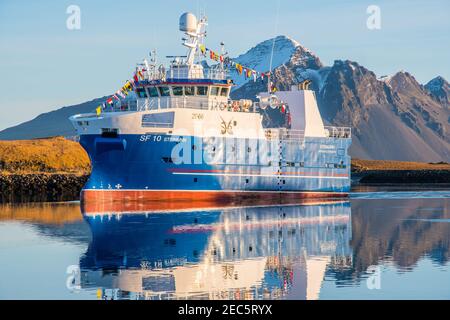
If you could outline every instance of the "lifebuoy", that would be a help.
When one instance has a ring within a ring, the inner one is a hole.
[[[240,108],[239,101],[233,101],[232,106],[233,111],[236,112],[240,111]]]
[[[278,107],[279,103],[278,98],[274,95],[272,95],[269,99],[269,104],[272,109],[276,109]]]

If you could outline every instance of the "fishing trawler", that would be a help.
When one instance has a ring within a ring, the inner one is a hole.
[[[92,173],[82,192],[82,200],[199,200],[226,201],[250,198],[278,199],[282,197],[304,198],[311,197],[342,197],[348,194],[350,187],[350,157],[347,151],[352,141],[350,128],[325,127],[317,105],[314,91],[308,89],[308,81],[292,87],[289,91],[271,91],[270,70],[268,74],[268,90],[259,94],[254,100],[231,100],[230,95],[233,85],[225,59],[221,56],[213,66],[205,67],[201,60],[204,54],[204,45],[206,18],[198,19],[191,13],[185,13],[180,18],[180,31],[184,32],[183,44],[188,50],[187,56],[171,56],[170,66],[157,65],[155,57],[150,62],[144,59],[143,67],[137,68],[131,87],[136,99],[118,99],[109,106],[93,113],[75,115],[70,118],[80,138],[80,143],[91,158]],[[264,127],[262,111],[267,108],[283,108],[289,110],[290,118],[285,127],[277,128]]]

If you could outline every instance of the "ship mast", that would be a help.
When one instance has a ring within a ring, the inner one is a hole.
[[[179,30],[185,33],[185,35],[188,37],[183,39],[183,45],[189,49],[186,63],[190,68],[194,63],[195,58],[199,42],[200,39],[205,36],[206,32],[202,32],[203,27],[207,26],[207,21],[206,17],[201,18],[199,22],[195,15],[191,13],[185,13],[180,17],[179,26]]]

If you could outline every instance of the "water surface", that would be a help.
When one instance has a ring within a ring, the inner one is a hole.
[[[276,205],[253,207],[159,209],[154,206],[124,206],[83,207],[82,215],[79,203],[68,203],[0,206],[0,299],[268,299],[450,299],[450,270],[449,257],[450,235],[450,191],[379,191],[354,192],[348,201],[318,201],[295,205]]]

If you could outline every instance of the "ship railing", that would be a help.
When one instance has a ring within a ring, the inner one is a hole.
[[[228,77],[228,71],[219,69],[201,69],[175,68],[171,68],[166,71],[157,71],[145,74],[145,78],[148,80],[160,80],[164,81],[167,79],[201,79],[222,80],[226,80]]]
[[[250,104],[240,104],[241,101],[224,101],[220,99],[199,99],[183,96],[181,97],[169,97],[145,99],[137,99],[137,111],[145,111],[162,109],[183,108],[205,110],[229,111],[232,112],[257,112]]]
[[[304,140],[305,134],[304,130],[290,129],[282,129],[281,131],[280,129],[280,134],[281,140],[288,141],[295,141]]]
[[[117,102],[110,106],[106,106],[106,107],[102,112],[108,113],[113,112],[120,112],[135,111],[139,111],[138,105],[137,101],[133,100],[130,100],[125,102],[123,101],[119,103]]]
[[[228,76],[228,72],[225,70],[208,69],[205,73],[205,77],[206,79],[219,80],[226,80]]]
[[[229,73],[225,70],[215,69],[199,69],[177,68],[172,68],[166,72],[166,79],[199,79],[222,80],[226,80]]]
[[[326,126],[324,127],[326,136],[332,138],[341,138],[345,139],[347,138],[351,138],[351,128],[349,127],[340,127]]]
[[[165,98],[143,99],[137,99],[137,111],[145,111],[162,109],[183,108],[195,109],[208,110],[209,108],[209,104],[207,100],[203,101],[191,101],[193,100],[186,97],[169,97]]]
[[[265,135],[268,140],[296,141],[303,141],[305,137],[305,131],[296,129],[277,128],[265,129]],[[344,139],[351,138],[351,128],[347,127],[335,127],[328,126],[324,127],[325,131],[325,136],[331,138],[340,138]]]
[[[265,135],[268,140],[273,140],[292,141],[300,141],[304,140],[304,130],[291,129],[279,128],[273,128],[269,129],[265,129]]]

